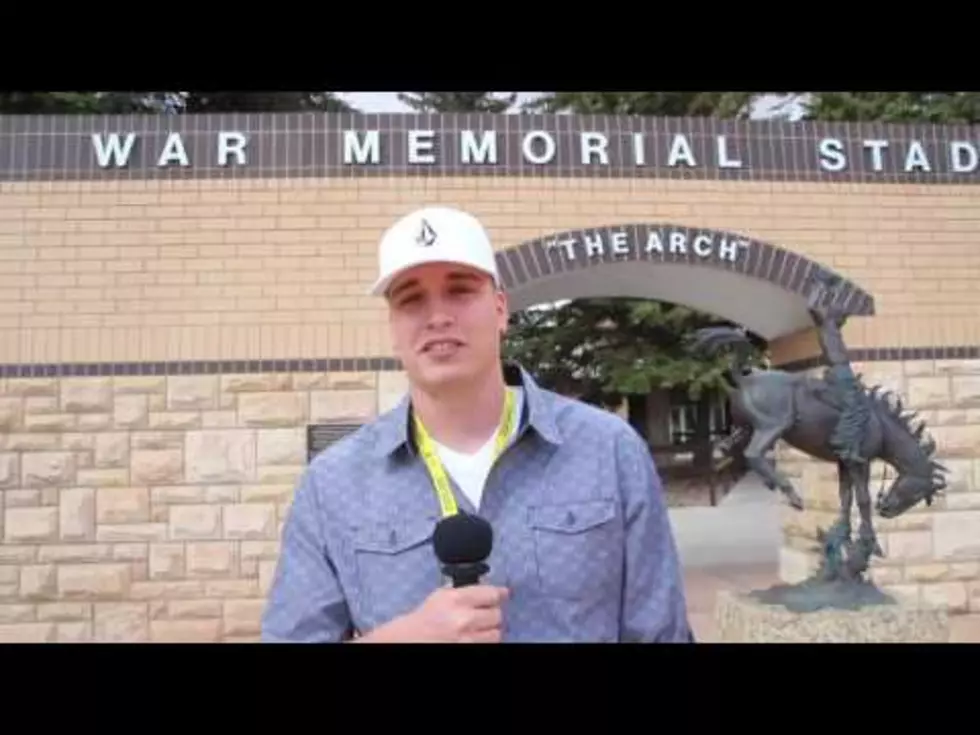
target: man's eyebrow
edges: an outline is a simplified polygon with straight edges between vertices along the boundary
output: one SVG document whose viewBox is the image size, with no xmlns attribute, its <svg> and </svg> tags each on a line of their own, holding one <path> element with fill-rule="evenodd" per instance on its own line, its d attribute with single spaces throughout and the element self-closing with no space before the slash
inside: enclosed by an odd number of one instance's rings
<svg viewBox="0 0 980 735">
<path fill-rule="evenodd" d="M 393 298 L 402 292 L 418 285 L 417 279 L 410 279 L 394 287 L 389 293 L 389 298 Z"/>
<path fill-rule="evenodd" d="M 482 278 L 476 274 L 466 271 L 457 271 L 449 273 L 447 277 L 452 280 L 464 280 L 480 282 Z"/>
</svg>

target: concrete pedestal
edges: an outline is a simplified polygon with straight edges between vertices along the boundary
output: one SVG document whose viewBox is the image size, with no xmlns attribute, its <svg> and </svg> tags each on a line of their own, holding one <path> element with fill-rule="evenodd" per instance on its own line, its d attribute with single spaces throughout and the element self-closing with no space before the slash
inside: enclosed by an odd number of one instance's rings
<svg viewBox="0 0 980 735">
<path fill-rule="evenodd" d="M 723 642 L 756 643 L 938 643 L 948 642 L 950 633 L 948 615 L 944 609 L 901 602 L 863 606 L 857 609 L 826 608 L 814 611 L 794 612 L 779 604 L 764 603 L 745 594 L 723 591 L 718 594 L 716 609 L 716 620 L 719 639 Z"/>
</svg>

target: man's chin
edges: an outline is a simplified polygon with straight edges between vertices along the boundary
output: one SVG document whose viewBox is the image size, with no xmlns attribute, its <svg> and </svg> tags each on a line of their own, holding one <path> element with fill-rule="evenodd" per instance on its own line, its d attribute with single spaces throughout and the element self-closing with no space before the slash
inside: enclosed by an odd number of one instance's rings
<svg viewBox="0 0 980 735">
<path fill-rule="evenodd" d="M 426 385 L 434 387 L 441 385 L 450 385 L 471 378 L 474 372 L 471 366 L 464 360 L 442 358 L 430 360 L 424 358 L 418 366 L 417 373 L 418 380 Z"/>
</svg>

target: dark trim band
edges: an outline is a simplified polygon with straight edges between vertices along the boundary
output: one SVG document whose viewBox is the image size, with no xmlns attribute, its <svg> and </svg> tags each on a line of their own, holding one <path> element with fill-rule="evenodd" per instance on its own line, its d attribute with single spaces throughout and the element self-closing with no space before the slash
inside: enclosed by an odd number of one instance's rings
<svg viewBox="0 0 980 735">
<path fill-rule="evenodd" d="M 853 282 L 804 256 L 781 247 L 732 231 L 690 227 L 668 223 L 626 223 L 554 233 L 519 244 L 497 253 L 496 258 L 504 288 L 517 292 L 539 280 L 592 267 L 619 262 L 675 263 L 728 271 L 769 282 L 789 292 L 806 296 L 815 277 L 832 274 L 843 281 L 838 302 L 849 316 L 872 316 L 876 313 L 873 296 Z"/>
<path fill-rule="evenodd" d="M 300 373 L 305 372 L 391 372 L 402 370 L 400 361 L 391 357 L 364 358 L 278 359 L 252 360 L 211 360 L 189 361 L 19 364 L 0 364 L 0 377 L 7 378 L 137 376 L 157 376 L 207 374 L 248 374 L 278 372 Z M 855 349 L 850 352 L 851 359 L 856 362 L 980 359 L 980 345 L 972 346 Z M 822 358 L 816 357 L 773 366 L 788 371 L 805 370 L 823 365 Z"/>
<path fill-rule="evenodd" d="M 300 373 L 313 372 L 387 372 L 400 370 L 400 360 L 388 357 L 370 358 L 355 358 L 218 360 L 136 362 L 14 364 L 0 364 L 0 377 L 13 378 L 133 376 L 156 376 L 210 374 Z"/>
<path fill-rule="evenodd" d="M 978 153 L 974 129 L 966 125 L 900 124 L 632 116 L 509 114 L 330 114 L 326 113 L 243 114 L 0 116 L 0 181 L 98 181 L 272 178 L 475 177 L 638 179 L 659 178 L 746 181 L 870 182 L 892 184 L 979 184 L 980 168 L 970 163 Z"/>
<path fill-rule="evenodd" d="M 929 360 L 965 360 L 980 359 L 980 345 L 965 346 L 919 347 L 902 348 L 894 347 L 872 348 L 856 348 L 849 351 L 849 359 L 854 363 L 871 362 L 910 361 Z M 821 355 L 773 366 L 781 370 L 794 372 L 826 366 L 826 361 Z"/>
</svg>

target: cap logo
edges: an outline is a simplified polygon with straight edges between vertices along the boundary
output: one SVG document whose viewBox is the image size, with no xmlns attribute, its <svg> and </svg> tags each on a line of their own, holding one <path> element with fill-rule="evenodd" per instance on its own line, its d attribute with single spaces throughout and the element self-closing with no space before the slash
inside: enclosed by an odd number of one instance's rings
<svg viewBox="0 0 980 735">
<path fill-rule="evenodd" d="M 420 232 L 416 238 L 416 243 L 423 247 L 428 247 L 433 245 L 437 238 L 437 234 L 428 222 L 424 219 L 422 219 Z"/>
</svg>

